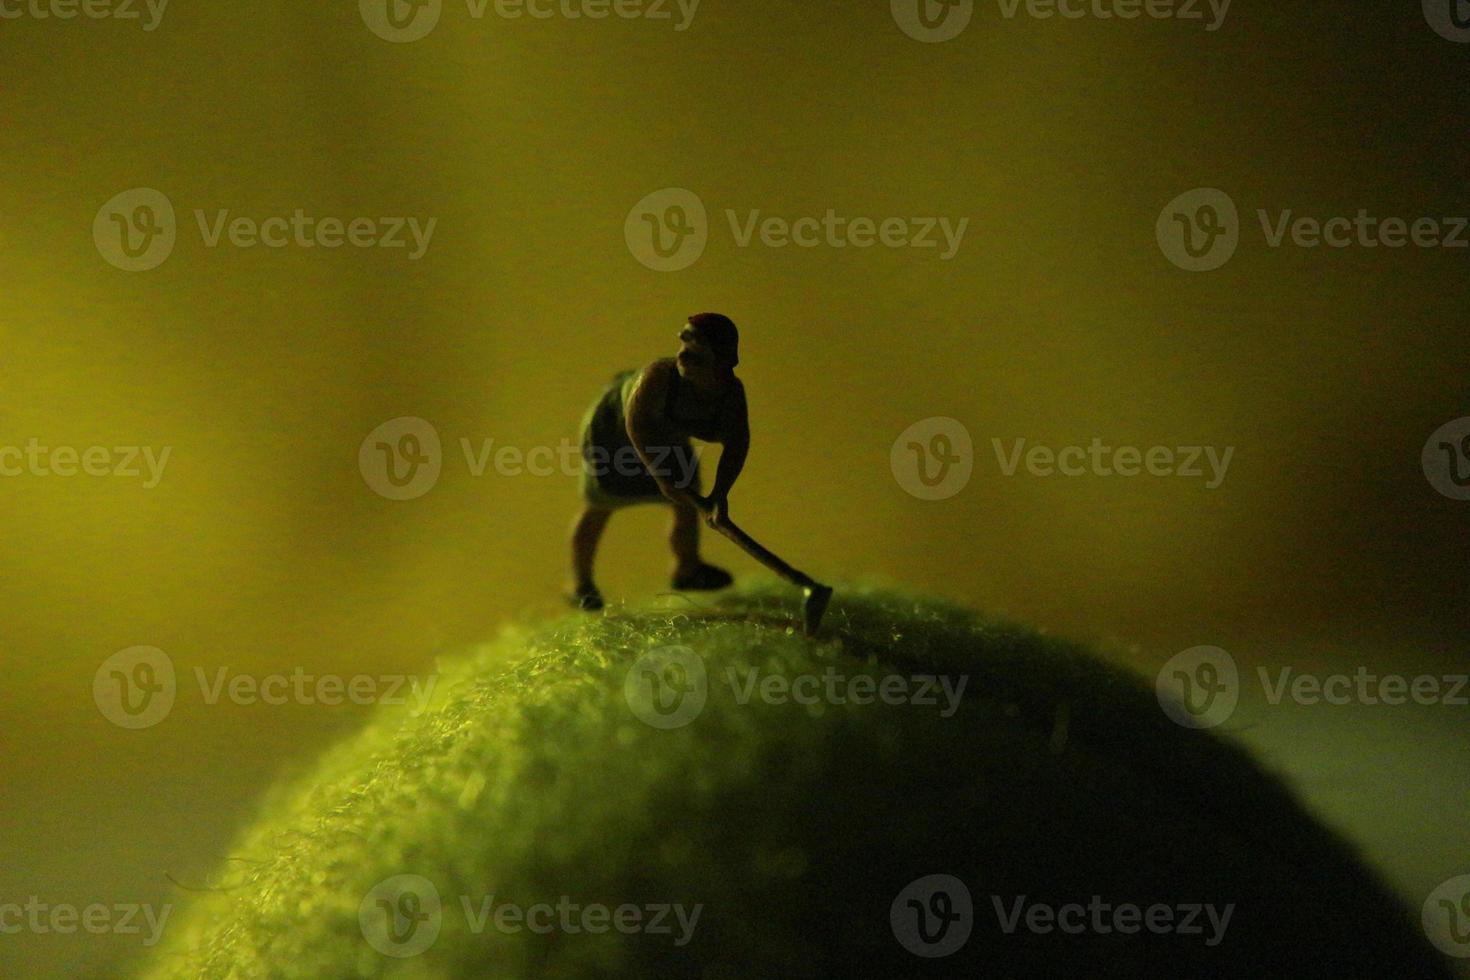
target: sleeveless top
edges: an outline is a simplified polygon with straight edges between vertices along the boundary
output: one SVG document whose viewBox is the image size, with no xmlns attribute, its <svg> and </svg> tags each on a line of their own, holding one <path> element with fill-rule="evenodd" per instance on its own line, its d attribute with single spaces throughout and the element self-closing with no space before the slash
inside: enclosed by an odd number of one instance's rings
<svg viewBox="0 0 1470 980">
<path fill-rule="evenodd" d="M 719 423 L 729 391 L 722 395 L 713 415 L 705 418 L 684 418 L 677 415 L 676 410 L 677 400 L 684 383 L 676 368 L 673 374 L 673 381 L 665 401 L 664 416 L 681 431 L 690 433 L 693 437 L 706 442 L 718 441 L 720 437 Z"/>
<path fill-rule="evenodd" d="M 626 427 L 626 397 L 639 374 L 638 370 L 625 370 L 614 376 L 602 394 L 584 416 L 582 427 L 582 451 L 585 460 L 599 465 L 587 471 L 587 479 L 608 497 L 623 499 L 651 499 L 663 497 L 657 483 L 636 458 Z M 696 419 L 681 417 L 677 411 L 677 396 L 683 388 L 682 378 L 676 372 L 663 408 L 664 418 L 679 431 L 704 441 L 714 441 L 718 435 L 718 416 L 724 405 L 723 398 L 713 417 Z M 607 465 L 613 459 L 627 460 L 623 467 Z"/>
</svg>

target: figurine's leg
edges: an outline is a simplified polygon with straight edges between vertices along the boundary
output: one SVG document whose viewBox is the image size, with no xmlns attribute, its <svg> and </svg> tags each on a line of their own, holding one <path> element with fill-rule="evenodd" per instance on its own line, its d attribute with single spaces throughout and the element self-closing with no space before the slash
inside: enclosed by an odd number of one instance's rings
<svg viewBox="0 0 1470 980">
<path fill-rule="evenodd" d="M 675 560 L 672 579 L 673 587 L 677 590 L 693 590 L 702 591 L 719 589 L 730 585 L 733 580 L 728 572 L 703 562 L 699 553 L 701 515 L 695 506 L 675 503 L 669 539 Z"/>
<path fill-rule="evenodd" d="M 695 571 L 701 564 L 699 553 L 700 520 L 698 511 L 694 506 L 685 504 L 674 504 L 669 541 L 675 560 L 674 573 L 675 577 L 689 574 Z"/>
<path fill-rule="evenodd" d="M 602 609 L 603 600 L 594 583 L 593 569 L 597 548 L 612 512 L 609 508 L 588 504 L 579 516 L 574 526 L 571 540 L 574 583 L 570 600 L 574 605 L 586 610 Z"/>
</svg>

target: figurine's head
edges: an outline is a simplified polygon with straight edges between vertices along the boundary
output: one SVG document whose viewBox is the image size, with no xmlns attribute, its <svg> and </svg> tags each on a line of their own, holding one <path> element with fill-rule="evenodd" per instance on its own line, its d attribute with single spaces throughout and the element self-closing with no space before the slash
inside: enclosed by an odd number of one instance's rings
<svg viewBox="0 0 1470 980">
<path fill-rule="evenodd" d="M 677 356 L 677 366 L 682 377 L 699 380 L 708 380 L 730 376 L 738 362 L 738 328 L 728 317 L 714 313 L 702 313 L 691 317 L 679 334 L 681 346 Z"/>
</svg>

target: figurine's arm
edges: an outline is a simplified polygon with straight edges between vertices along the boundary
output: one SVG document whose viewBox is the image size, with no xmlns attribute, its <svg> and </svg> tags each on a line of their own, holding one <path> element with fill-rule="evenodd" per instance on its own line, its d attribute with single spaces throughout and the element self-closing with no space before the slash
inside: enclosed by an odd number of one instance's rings
<svg viewBox="0 0 1470 980">
<path fill-rule="evenodd" d="M 748 454 L 750 439 L 747 404 L 743 386 L 737 381 L 738 388 L 727 409 L 723 425 L 725 434 L 714 486 L 708 498 L 710 523 L 719 525 L 728 519 L 728 495 L 742 471 Z"/>
<path fill-rule="evenodd" d="M 672 479 L 673 474 L 669 464 L 670 448 L 673 444 L 661 415 L 661 410 L 667 399 L 670 388 L 670 381 L 666 373 L 657 364 L 645 369 L 630 395 L 625 408 L 627 434 L 641 460 L 655 480 L 664 496 L 676 503 L 698 503 L 698 497 L 687 488 L 679 487 Z"/>
</svg>

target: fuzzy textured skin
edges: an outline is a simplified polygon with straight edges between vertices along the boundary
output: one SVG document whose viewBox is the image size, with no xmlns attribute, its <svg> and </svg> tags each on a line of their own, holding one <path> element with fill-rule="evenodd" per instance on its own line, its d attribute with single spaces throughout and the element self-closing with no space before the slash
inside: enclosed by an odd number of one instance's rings
<svg viewBox="0 0 1470 980">
<path fill-rule="evenodd" d="M 740 588 L 706 605 L 572 617 L 538 631 L 517 631 L 446 666 L 430 711 L 382 710 L 366 729 L 327 754 L 307 781 L 275 792 L 219 877 L 220 891 L 199 898 L 151 966 L 155 980 L 204 977 L 341 978 L 837 977 L 1448 976 L 1444 966 L 1379 879 L 1238 747 L 1169 722 L 1142 680 L 1066 642 L 994 623 L 942 602 L 889 589 L 839 587 L 821 637 L 804 638 L 791 590 L 764 584 Z M 1003 932 L 991 900 L 1084 904 L 1095 894 L 1110 902 L 1236 905 L 1223 941 L 1211 949 L 1201 936 Z M 680 947 L 670 935 L 473 930 L 459 896 L 493 897 L 496 903 L 702 904 L 692 940 Z M 957 712 L 945 718 L 942 692 L 936 705 L 741 702 L 727 677 L 821 675 L 830 668 L 836 677 L 937 674 L 967 681 Z M 918 958 L 898 943 L 890 924 L 890 904 L 911 881 L 933 873 L 958 877 L 974 896 L 973 932 L 961 950 L 940 959 Z M 443 902 L 436 941 L 414 957 L 384 956 L 365 940 L 358 913 L 377 882 L 407 873 L 432 881 Z M 686 726 L 660 730 L 640 720 L 624 694 L 630 668 L 646 653 L 672 645 L 694 650 L 707 670 L 707 703 Z"/>
</svg>

